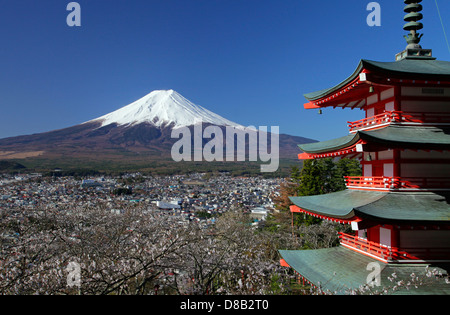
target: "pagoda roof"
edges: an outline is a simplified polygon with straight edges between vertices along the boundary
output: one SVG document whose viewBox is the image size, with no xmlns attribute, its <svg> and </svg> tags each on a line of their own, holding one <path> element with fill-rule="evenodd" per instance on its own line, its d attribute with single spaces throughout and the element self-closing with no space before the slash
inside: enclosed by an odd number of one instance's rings
<svg viewBox="0 0 450 315">
<path fill-rule="evenodd" d="M 282 258 L 287 264 L 308 281 L 325 291 L 329 291 L 335 294 L 351 294 L 351 290 L 355 290 L 367 283 L 367 278 L 373 269 L 367 269 L 370 263 L 376 263 L 380 268 L 380 274 L 381 286 L 372 288 L 375 291 L 394 286 L 399 281 L 403 279 L 405 283 L 411 280 L 411 274 L 413 273 L 417 276 L 426 278 L 426 266 L 431 271 L 435 270 L 443 274 L 447 274 L 450 266 L 446 265 L 435 266 L 431 264 L 412 264 L 404 263 L 400 264 L 386 263 L 381 262 L 373 258 L 355 252 L 342 246 L 337 247 L 312 250 L 280 250 L 279 252 Z M 450 284 L 446 284 L 442 278 L 440 281 L 428 281 L 431 283 L 415 288 L 412 286 L 408 291 L 404 288 L 398 291 L 388 291 L 389 294 L 422 294 L 445 295 L 450 294 Z M 387 278 L 392 276 L 394 272 L 396 276 L 394 284 Z"/>
<path fill-rule="evenodd" d="M 415 126 L 404 126 L 392 124 L 386 127 L 374 130 L 358 131 L 356 133 L 335 139 L 326 141 L 303 144 L 298 145 L 301 150 L 310 154 L 319 154 L 329 152 L 338 151 L 353 146 L 362 141 L 365 143 L 378 145 L 378 146 L 391 148 L 392 147 L 408 149 L 441 150 L 446 150 L 450 149 L 450 128 Z"/>
<path fill-rule="evenodd" d="M 418 81 L 422 81 L 431 86 L 436 85 L 450 84 L 450 62 L 440 60 L 415 58 L 411 59 L 406 58 L 401 60 L 392 62 L 381 62 L 362 59 L 353 73 L 347 78 L 335 86 L 325 89 L 305 94 L 303 95 L 310 103 L 305 104 L 305 108 L 312 108 L 326 106 L 338 106 L 338 100 L 343 99 L 343 103 L 350 102 L 351 99 L 356 100 L 367 94 L 363 88 L 367 84 L 375 84 L 379 83 L 384 86 L 389 85 L 400 84 L 405 85 L 407 80 L 413 82 Z M 360 108 L 365 103 L 360 103 L 356 105 L 354 103 L 351 107 L 355 106 Z M 364 79 L 361 79 L 361 74 L 364 74 Z"/>
<path fill-rule="evenodd" d="M 412 222 L 418 222 L 426 224 L 441 223 L 450 221 L 450 192 L 401 192 L 373 191 L 355 190 L 347 189 L 342 191 L 327 194 L 311 196 L 294 197 L 290 197 L 291 202 L 303 211 L 315 214 L 321 217 L 347 220 L 366 219 L 380 221 L 386 220 L 411 223 Z"/>
<path fill-rule="evenodd" d="M 304 97 L 309 100 L 316 100 L 325 96 L 345 86 L 357 78 L 364 69 L 373 72 L 388 75 L 394 77 L 402 77 L 409 78 L 413 77 L 419 79 L 437 79 L 446 81 L 450 80 L 450 62 L 438 60 L 407 59 L 391 62 L 381 62 L 362 59 L 353 73 L 345 80 L 333 87 L 305 94 Z"/>
<path fill-rule="evenodd" d="M 383 62 L 364 60 L 361 61 L 366 69 L 372 72 L 377 72 L 389 74 L 392 76 L 397 76 L 401 77 L 405 76 L 409 76 L 420 79 L 427 79 L 425 78 L 433 79 L 450 80 L 450 62 L 447 61 L 423 59 L 403 59 L 403 60 L 391 62 Z"/>
</svg>

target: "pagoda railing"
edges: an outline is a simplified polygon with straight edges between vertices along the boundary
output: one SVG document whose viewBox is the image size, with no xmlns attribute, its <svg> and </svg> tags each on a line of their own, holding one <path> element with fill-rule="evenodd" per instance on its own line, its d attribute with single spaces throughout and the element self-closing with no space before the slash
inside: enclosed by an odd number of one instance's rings
<svg viewBox="0 0 450 315">
<path fill-rule="evenodd" d="M 366 129 L 372 129 L 376 128 L 392 123 L 401 123 L 420 124 L 433 125 L 450 124 L 450 113 L 446 112 L 422 113 L 406 113 L 402 111 L 387 111 L 383 113 L 363 119 L 352 122 L 347 122 L 350 132 L 355 132 L 359 130 Z"/>
<path fill-rule="evenodd" d="M 378 243 L 366 240 L 357 236 L 348 234 L 339 231 L 340 244 L 360 252 L 365 253 L 368 255 L 377 257 L 385 261 L 391 260 L 392 254 L 391 249 L 387 246 L 382 245 Z"/>
<path fill-rule="evenodd" d="M 360 188 L 382 190 L 395 190 L 399 189 L 408 190 L 450 190 L 450 178 L 433 178 L 411 177 L 396 177 L 374 176 L 345 176 L 344 178 L 347 188 L 352 189 L 356 189 Z"/>
<path fill-rule="evenodd" d="M 435 260 L 437 261 L 450 260 L 450 248 L 400 248 L 383 245 L 372 241 L 368 241 L 367 239 L 345 233 L 339 232 L 340 244 L 351 249 L 386 262 L 390 262 L 394 261 L 399 262 L 412 262 L 416 261 L 418 262 Z"/>
</svg>

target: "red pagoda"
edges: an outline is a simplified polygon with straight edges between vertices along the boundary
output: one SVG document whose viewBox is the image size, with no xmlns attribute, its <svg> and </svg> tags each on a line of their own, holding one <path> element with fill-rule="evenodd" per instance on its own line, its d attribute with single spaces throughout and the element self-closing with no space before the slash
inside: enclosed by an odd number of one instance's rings
<svg viewBox="0 0 450 315">
<path fill-rule="evenodd" d="M 362 176 L 345 178 L 347 190 L 318 196 L 292 197 L 291 212 L 305 214 L 351 226 L 353 234 L 340 233 L 340 246 L 332 248 L 309 250 L 280 251 L 282 265 L 292 267 L 301 279 L 325 290 L 340 293 L 348 292 L 368 283 L 372 262 L 379 266 L 377 286 L 386 287 L 393 285 L 388 279 L 393 274 L 400 279 L 407 281 L 411 274 L 423 274 L 427 268 L 438 270 L 443 278 L 448 277 L 450 262 L 450 62 L 435 60 L 430 49 L 423 49 L 419 44 L 422 35 L 416 32 L 422 28 L 421 1 L 405 0 L 406 24 L 403 28 L 410 32 L 406 38 L 408 45 L 404 51 L 396 55 L 396 60 L 392 62 L 381 62 L 362 60 L 352 75 L 334 87 L 304 95 L 308 102 L 303 106 L 307 109 L 338 108 L 362 109 L 366 118 L 348 123 L 349 134 L 341 138 L 298 146 L 304 152 L 299 155 L 300 159 L 340 158 L 344 157 L 360 159 L 362 167 Z M 450 284 L 437 280 L 431 285 L 420 287 L 408 292 L 415 293 L 450 294 Z"/>
</svg>

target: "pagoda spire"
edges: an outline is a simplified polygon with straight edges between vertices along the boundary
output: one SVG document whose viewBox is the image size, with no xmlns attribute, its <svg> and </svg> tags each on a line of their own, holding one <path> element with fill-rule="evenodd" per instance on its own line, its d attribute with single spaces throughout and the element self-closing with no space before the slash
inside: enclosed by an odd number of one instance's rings
<svg viewBox="0 0 450 315">
<path fill-rule="evenodd" d="M 423 14 L 420 12 L 423 10 L 423 6 L 420 4 L 423 0 L 404 0 L 405 5 L 404 10 L 405 13 L 404 20 L 406 23 L 402 28 L 410 33 L 404 36 L 408 44 L 405 50 L 397 54 L 396 55 L 396 61 L 407 59 L 429 59 L 434 60 L 431 49 L 423 49 L 419 44 L 423 34 L 417 32 L 423 28 L 423 24 L 420 22 L 423 18 Z"/>
<path fill-rule="evenodd" d="M 422 0 L 403 0 L 406 5 L 403 12 L 407 13 L 404 18 L 404 22 L 408 22 L 404 25 L 403 29 L 410 32 L 409 34 L 404 36 L 408 44 L 407 48 L 422 48 L 419 44 L 423 34 L 416 33 L 423 28 L 423 24 L 419 21 L 423 19 L 423 14 L 419 12 L 421 12 L 423 8 L 421 4 Z"/>
</svg>

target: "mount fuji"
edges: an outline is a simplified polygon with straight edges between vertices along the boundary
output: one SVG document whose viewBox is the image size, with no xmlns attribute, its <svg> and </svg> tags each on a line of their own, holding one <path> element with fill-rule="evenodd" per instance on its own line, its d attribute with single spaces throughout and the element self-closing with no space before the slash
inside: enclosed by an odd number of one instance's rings
<svg viewBox="0 0 450 315">
<path fill-rule="evenodd" d="M 89 122 L 101 122 L 101 127 L 116 123 L 119 126 L 131 126 L 146 123 L 158 128 L 170 127 L 175 128 L 184 127 L 200 123 L 208 123 L 212 125 L 223 126 L 244 127 L 228 120 L 202 107 L 191 102 L 175 91 L 173 90 L 156 90 L 136 101 L 113 112 L 98 118 Z"/>
<path fill-rule="evenodd" d="M 223 129 L 227 127 L 232 127 L 243 130 L 244 126 L 222 117 L 201 106 L 195 104 L 173 90 L 156 90 L 132 103 L 110 113 L 72 127 L 41 133 L 0 139 L 0 160 L 16 160 L 25 165 L 29 164 L 33 169 L 48 169 L 56 166 L 64 168 L 78 167 L 89 168 L 108 168 L 107 163 L 119 165 L 121 169 L 134 169 L 143 167 L 152 168 L 175 163 L 171 158 L 171 148 L 177 140 L 172 138 L 171 134 L 174 129 L 186 127 L 193 131 L 200 122 L 203 128 L 210 125 L 217 126 Z M 299 152 L 298 144 L 316 141 L 306 138 L 280 134 L 279 139 L 280 146 L 279 151 L 280 159 L 286 159 L 295 160 Z"/>
</svg>

